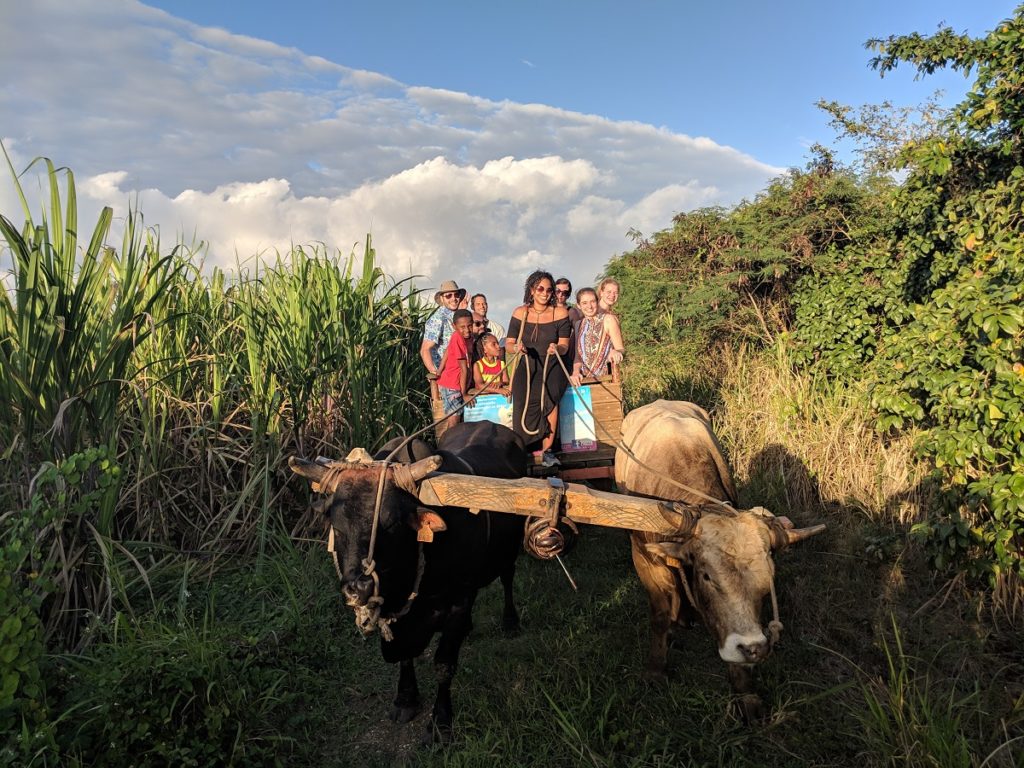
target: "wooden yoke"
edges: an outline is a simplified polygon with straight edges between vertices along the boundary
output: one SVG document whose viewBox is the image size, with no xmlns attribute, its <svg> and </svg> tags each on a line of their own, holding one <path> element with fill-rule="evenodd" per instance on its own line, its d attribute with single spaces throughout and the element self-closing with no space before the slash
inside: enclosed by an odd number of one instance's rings
<svg viewBox="0 0 1024 768">
<path fill-rule="evenodd" d="M 550 517 L 549 501 L 552 497 L 552 487 L 546 480 L 532 478 L 504 479 L 444 473 L 433 473 L 420 481 L 418 498 L 424 505 L 465 507 L 476 513 L 480 509 L 529 516 Z M 566 483 L 564 517 L 578 523 L 646 531 L 668 535 L 685 533 L 692 529 L 700 514 L 699 509 L 679 503 L 598 491 L 581 484 Z"/>
</svg>

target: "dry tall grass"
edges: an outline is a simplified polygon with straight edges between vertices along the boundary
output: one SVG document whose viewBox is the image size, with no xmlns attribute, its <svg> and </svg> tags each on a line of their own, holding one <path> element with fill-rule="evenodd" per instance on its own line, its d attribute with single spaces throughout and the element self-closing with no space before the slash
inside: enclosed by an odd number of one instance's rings
<svg viewBox="0 0 1024 768">
<path fill-rule="evenodd" d="M 886 440 L 875 433 L 865 385 L 825 380 L 794 371 L 781 345 L 776 345 L 773 356 L 755 355 L 744 349 L 722 349 L 716 362 L 720 378 L 720 404 L 714 411 L 716 431 L 730 449 L 730 457 L 737 475 L 755 487 L 765 484 L 780 489 L 790 509 L 811 511 L 822 506 L 840 505 L 862 511 L 870 520 L 908 525 L 916 520 L 932 494 L 928 466 L 917 458 L 914 448 L 916 434 L 911 432 Z"/>
<path fill-rule="evenodd" d="M 711 411 L 716 432 L 728 449 L 745 504 L 775 505 L 798 515 L 838 506 L 861 511 L 868 520 L 909 526 L 933 500 L 934 490 L 928 480 L 929 467 L 917 458 L 913 447 L 918 434 L 909 431 L 894 438 L 882 438 L 873 428 L 874 421 L 864 385 L 822 380 L 794 369 L 781 342 L 775 342 L 770 353 L 723 347 L 696 360 L 686 345 L 632 351 L 626 376 L 628 404 L 635 408 L 658 397 L 694 401 Z"/>
</svg>

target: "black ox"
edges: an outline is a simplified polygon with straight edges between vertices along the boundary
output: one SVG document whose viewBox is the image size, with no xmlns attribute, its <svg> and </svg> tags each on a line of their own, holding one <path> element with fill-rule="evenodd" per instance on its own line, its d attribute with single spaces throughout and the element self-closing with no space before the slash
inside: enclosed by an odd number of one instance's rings
<svg viewBox="0 0 1024 768">
<path fill-rule="evenodd" d="M 439 683 L 426 738 L 443 741 L 450 739 L 453 715 L 450 690 L 461 645 L 472 627 L 472 609 L 478 590 L 500 577 L 504 588 L 503 628 L 511 631 L 519 625 L 511 593 L 515 562 L 523 537 L 523 520 L 517 516 L 469 510 L 455 507 L 427 508 L 414 495 L 416 481 L 433 471 L 516 479 L 526 474 L 527 456 L 519 439 L 510 429 L 488 422 L 462 423 L 445 432 L 435 453 L 423 441 L 413 441 L 395 460 L 404 464 L 385 470 L 372 562 L 368 562 L 375 507 L 383 464 L 351 453 L 346 464 L 328 468 L 294 458 L 289 462 L 294 472 L 333 492 L 325 507 L 332 530 L 344 600 L 355 610 L 357 623 L 366 634 L 380 628 L 382 656 L 387 663 L 400 663 L 398 687 L 390 719 L 404 724 L 417 714 L 420 704 L 414 662 L 438 631 L 441 635 L 434 659 Z M 400 443 L 400 439 L 390 443 L 373 458 L 382 460 Z"/>
</svg>

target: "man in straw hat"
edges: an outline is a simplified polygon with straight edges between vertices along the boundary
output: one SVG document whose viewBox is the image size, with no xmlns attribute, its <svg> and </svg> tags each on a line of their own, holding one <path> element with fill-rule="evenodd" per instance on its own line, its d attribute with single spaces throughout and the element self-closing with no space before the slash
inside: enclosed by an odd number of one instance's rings
<svg viewBox="0 0 1024 768">
<path fill-rule="evenodd" d="M 445 280 L 435 294 L 435 302 L 440 306 L 426 322 L 420 354 L 429 376 L 435 376 L 440 372 L 439 368 L 442 358 L 454 331 L 453 315 L 468 291 L 460 288 L 454 280 Z"/>
</svg>

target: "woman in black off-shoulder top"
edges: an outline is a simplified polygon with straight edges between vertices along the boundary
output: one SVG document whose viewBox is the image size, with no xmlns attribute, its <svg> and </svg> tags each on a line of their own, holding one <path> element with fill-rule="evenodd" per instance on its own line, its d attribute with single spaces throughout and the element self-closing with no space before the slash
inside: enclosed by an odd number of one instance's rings
<svg viewBox="0 0 1024 768">
<path fill-rule="evenodd" d="M 555 305 L 554 280 L 549 272 L 535 271 L 526 281 L 523 306 L 516 308 L 508 325 L 506 340 L 506 350 L 508 357 L 522 352 L 511 381 L 513 400 L 513 429 L 523 440 L 527 448 L 541 453 L 541 462 L 550 467 L 557 463 L 552 448 L 558 421 L 558 405 L 567 385 L 567 379 L 556 357 L 568 354 L 571 326 L 567 310 Z"/>
</svg>

